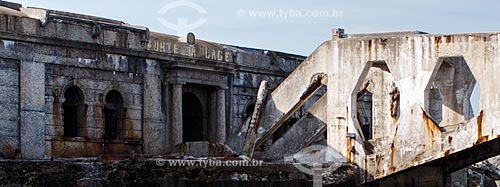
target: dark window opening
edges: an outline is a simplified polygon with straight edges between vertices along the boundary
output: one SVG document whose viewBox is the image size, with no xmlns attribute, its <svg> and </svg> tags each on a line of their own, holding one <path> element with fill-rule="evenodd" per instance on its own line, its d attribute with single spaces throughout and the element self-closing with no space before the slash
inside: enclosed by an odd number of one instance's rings
<svg viewBox="0 0 500 187">
<path fill-rule="evenodd" d="M 203 124 L 204 118 L 202 105 L 198 97 L 191 93 L 184 93 L 182 97 L 183 131 L 183 138 L 184 142 L 207 141 L 208 136 L 207 135 L 208 129 L 205 129 Z"/>
<path fill-rule="evenodd" d="M 121 133 L 123 126 L 122 128 L 124 113 L 124 104 L 122 95 L 117 91 L 116 90 L 112 90 L 106 95 L 105 102 L 104 112 L 105 118 L 105 139 L 114 139 L 114 140 L 122 138 Z"/>
<path fill-rule="evenodd" d="M 365 91 L 358 95 L 357 102 L 357 117 L 364 135 L 365 140 L 369 140 L 373 138 L 372 126 L 373 122 L 372 109 L 372 93 L 367 91 Z"/>
<path fill-rule="evenodd" d="M 65 100 L 62 107 L 63 107 L 64 131 L 64 137 L 79 137 L 83 136 L 84 128 L 84 97 L 82 92 L 77 86 L 71 86 L 65 91 L 64 96 Z"/>
</svg>

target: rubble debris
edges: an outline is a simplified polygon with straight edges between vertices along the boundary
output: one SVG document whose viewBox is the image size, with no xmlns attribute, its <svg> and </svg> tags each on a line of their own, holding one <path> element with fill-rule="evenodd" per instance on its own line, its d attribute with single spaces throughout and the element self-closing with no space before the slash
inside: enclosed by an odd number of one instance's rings
<svg viewBox="0 0 500 187">
<path fill-rule="evenodd" d="M 327 185 L 338 184 L 336 185 L 351 186 L 357 186 L 356 184 L 358 180 L 357 177 L 359 174 L 359 169 L 356 165 L 350 164 L 336 165 L 332 164 L 325 172 L 321 174 L 323 179 L 323 184 Z"/>
</svg>

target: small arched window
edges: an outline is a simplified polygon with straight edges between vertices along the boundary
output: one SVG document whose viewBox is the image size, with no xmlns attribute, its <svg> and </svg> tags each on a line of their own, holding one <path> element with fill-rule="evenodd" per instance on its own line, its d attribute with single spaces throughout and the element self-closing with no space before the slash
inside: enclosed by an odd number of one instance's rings
<svg viewBox="0 0 500 187">
<path fill-rule="evenodd" d="M 105 139 L 118 139 L 122 138 L 123 127 L 124 109 L 124 101 L 122 95 L 117 90 L 112 90 L 106 95 L 105 100 L 104 112 L 105 118 Z"/>
<path fill-rule="evenodd" d="M 62 106 L 63 108 L 64 130 L 64 137 L 79 137 L 83 136 L 84 130 L 84 110 L 85 106 L 84 101 L 84 97 L 82 91 L 76 86 L 71 86 L 67 88 L 64 94 L 64 102 Z"/>
</svg>

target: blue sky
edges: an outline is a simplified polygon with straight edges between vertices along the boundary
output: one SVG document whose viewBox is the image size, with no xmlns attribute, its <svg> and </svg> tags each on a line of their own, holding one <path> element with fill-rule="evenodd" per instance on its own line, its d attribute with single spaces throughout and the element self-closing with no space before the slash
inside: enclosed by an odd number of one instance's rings
<svg viewBox="0 0 500 187">
<path fill-rule="evenodd" d="M 433 0 L 406 1 L 396 0 L 337 1 L 331 0 L 300 1 L 286 0 L 267 1 L 263 0 L 240 1 L 200 0 L 182 0 L 193 3 L 189 6 L 179 6 L 160 13 L 162 8 L 177 4 L 179 0 L 72 0 L 10 0 L 27 6 L 38 7 L 72 12 L 120 20 L 135 25 L 145 26 L 153 31 L 178 35 L 179 31 L 166 26 L 158 20 L 162 19 L 167 22 L 176 24 L 183 17 L 188 25 L 200 21 L 204 22 L 196 28 L 189 30 L 195 33 L 198 38 L 221 43 L 250 47 L 268 49 L 308 56 L 318 46 L 323 42 L 331 38 L 331 29 L 337 27 L 345 28 L 346 33 L 362 33 L 419 30 L 431 33 L 459 33 L 500 31 L 500 25 L 497 20 L 500 16 L 500 2 L 481 0 L 443 0 L 439 1 Z M 478 112 L 478 93 L 476 88 L 472 96 L 474 112 Z"/>
<path fill-rule="evenodd" d="M 177 31 L 163 25 L 159 20 L 161 18 L 171 23 L 177 23 L 178 18 L 185 18 L 188 24 L 203 19 L 207 20 L 202 25 L 191 30 L 198 38 L 228 44 L 251 47 L 269 49 L 304 55 L 308 55 L 324 41 L 331 38 L 331 29 L 335 27 L 343 27 L 347 33 L 361 33 L 395 31 L 420 30 L 432 33 L 454 33 L 500 31 L 500 25 L 497 21 L 500 17 L 500 3 L 493 1 L 448 0 L 440 1 L 430 0 L 408 1 L 395 0 L 345 1 L 322 0 L 310 1 L 266 1 L 262 0 L 242 1 L 218 1 L 189 0 L 207 12 L 201 13 L 191 7 L 181 6 L 170 9 L 164 14 L 159 13 L 161 8 L 176 2 L 175 0 L 80 0 L 10 0 L 28 6 L 39 7 L 73 12 L 115 19 L 135 25 L 145 26 L 154 31 L 170 34 L 178 34 Z M 318 15 L 325 12 L 331 15 Z"/>
</svg>

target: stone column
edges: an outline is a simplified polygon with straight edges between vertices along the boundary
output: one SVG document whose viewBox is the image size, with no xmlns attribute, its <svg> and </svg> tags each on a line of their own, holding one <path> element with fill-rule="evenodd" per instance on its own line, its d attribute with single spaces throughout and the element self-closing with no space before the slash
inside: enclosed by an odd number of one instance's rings
<svg viewBox="0 0 500 187">
<path fill-rule="evenodd" d="M 170 89 L 170 85 L 168 82 L 164 82 L 163 86 L 164 92 L 163 99 L 165 103 L 163 103 L 164 107 L 165 125 L 165 132 L 164 136 L 165 140 L 165 149 L 167 153 L 171 153 L 173 146 L 172 148 L 173 143 L 172 136 L 172 131 L 171 126 L 172 128 L 171 113 L 172 115 L 171 110 L 172 109 L 171 104 L 172 103 L 170 99 L 171 98 Z"/>
<path fill-rule="evenodd" d="M 210 109 L 210 128 L 209 133 L 210 133 L 209 137 L 209 141 L 213 142 L 217 142 L 218 138 L 217 139 L 218 134 L 217 111 L 217 90 L 214 90 L 210 92 L 210 101 L 209 99 L 210 105 L 209 103 Z"/>
<path fill-rule="evenodd" d="M 22 61 L 21 63 L 20 90 L 21 120 L 20 137 L 21 153 L 23 159 L 43 159 L 45 156 L 45 81 L 45 64 L 31 61 Z"/>
<path fill-rule="evenodd" d="M 143 116 L 144 124 L 143 129 L 144 151 L 146 154 L 150 154 L 157 155 L 165 153 L 163 144 L 165 131 L 164 120 L 162 111 L 161 106 L 161 82 L 160 78 L 161 70 L 158 63 L 154 60 L 146 59 L 146 70 L 144 73 L 143 102 Z"/>
<path fill-rule="evenodd" d="M 216 115 L 217 121 L 217 137 L 218 143 L 225 143 L 226 139 L 226 129 L 225 110 L 225 91 L 223 88 L 219 88 L 217 91 L 217 113 L 216 111 L 217 117 Z"/>
<path fill-rule="evenodd" d="M 172 133 L 173 145 L 176 146 L 183 142 L 183 132 L 182 111 L 182 84 L 178 83 L 173 84 L 172 99 L 172 109 L 171 107 L 172 113 Z"/>
</svg>

